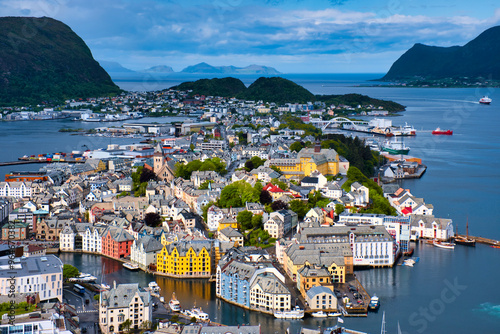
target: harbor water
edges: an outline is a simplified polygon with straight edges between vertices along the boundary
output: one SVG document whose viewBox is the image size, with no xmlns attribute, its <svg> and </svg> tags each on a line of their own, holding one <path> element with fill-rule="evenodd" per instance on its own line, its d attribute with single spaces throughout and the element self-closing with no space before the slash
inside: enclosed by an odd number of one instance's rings
<svg viewBox="0 0 500 334">
<path fill-rule="evenodd" d="M 355 85 L 381 76 L 373 75 L 360 76 L 296 75 L 289 78 L 318 94 L 334 94 L 357 93 L 394 101 L 407 106 L 407 110 L 392 119 L 394 125 L 411 124 L 417 129 L 417 136 L 403 139 L 410 148 L 410 155 L 420 158 L 428 168 L 422 179 L 403 181 L 401 185 L 434 206 L 436 217 L 451 218 L 462 234 L 468 217 L 470 234 L 500 240 L 500 170 L 497 165 L 500 160 L 500 140 L 498 134 L 500 119 L 500 90 L 488 88 L 453 88 L 449 89 L 368 87 Z M 369 293 L 380 297 L 381 306 L 378 313 L 371 313 L 365 318 L 343 318 L 346 327 L 372 333 L 379 333 L 383 310 L 385 311 L 387 333 L 396 333 L 398 321 L 403 333 L 498 333 L 500 326 L 500 297 L 496 281 L 500 274 L 500 250 L 479 244 L 474 248 L 456 246 L 454 250 L 440 249 L 427 244 L 417 244 L 415 255 L 421 259 L 414 267 L 397 266 L 392 268 L 362 270 L 354 272 Z M 209 314 L 212 321 L 230 325 L 241 324 L 261 324 L 263 333 L 284 333 L 289 326 L 291 333 L 297 333 L 301 326 L 309 328 L 323 328 L 336 324 L 334 319 L 277 320 L 270 316 L 245 310 L 216 300 L 214 284 L 206 281 L 173 279 L 157 277 L 141 272 L 131 272 L 123 268 L 120 262 L 94 255 L 78 254 L 61 254 L 61 260 L 99 277 L 109 284 L 115 279 L 117 283 L 138 282 L 143 286 L 156 279 L 166 300 L 175 292 L 183 307 L 189 308 L 196 304 Z M 61 151 L 81 150 L 83 145 L 93 148 L 104 147 L 111 142 L 109 138 L 73 136 L 56 132 L 63 127 L 94 127 L 95 125 L 62 120 L 28 122 L 0 122 L 0 161 L 14 161 L 18 156 Z M 453 136 L 433 136 L 430 132 L 437 127 L 454 130 Z M 34 170 L 35 166 L 10 166 L 0 168 L 0 174 L 15 170 Z M 492 105 L 479 105 L 477 100 L 486 94 L 493 99 Z M 111 139 L 112 143 L 120 143 L 133 139 Z M 133 90 L 133 83 L 117 82 Z"/>
</svg>

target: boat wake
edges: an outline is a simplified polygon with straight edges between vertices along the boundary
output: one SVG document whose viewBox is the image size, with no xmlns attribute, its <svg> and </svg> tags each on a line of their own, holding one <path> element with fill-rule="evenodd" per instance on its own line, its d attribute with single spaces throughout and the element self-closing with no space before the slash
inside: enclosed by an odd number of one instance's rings
<svg viewBox="0 0 500 334">
<path fill-rule="evenodd" d="M 476 311 L 488 314 L 488 315 L 500 318 L 500 305 L 496 305 L 492 303 L 486 302 L 488 303 L 483 303 L 479 305 L 479 308 L 474 310 L 475 311 Z"/>
</svg>

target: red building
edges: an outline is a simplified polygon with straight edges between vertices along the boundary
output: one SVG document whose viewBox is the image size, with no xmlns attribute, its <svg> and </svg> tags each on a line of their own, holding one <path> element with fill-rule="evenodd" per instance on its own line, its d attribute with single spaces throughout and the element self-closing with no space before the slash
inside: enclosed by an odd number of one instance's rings
<svg viewBox="0 0 500 334">
<path fill-rule="evenodd" d="M 134 240 L 133 236 L 128 233 L 125 229 L 118 227 L 109 227 L 105 232 L 102 238 L 102 254 L 117 259 L 124 258 L 130 255 L 131 247 Z"/>
</svg>

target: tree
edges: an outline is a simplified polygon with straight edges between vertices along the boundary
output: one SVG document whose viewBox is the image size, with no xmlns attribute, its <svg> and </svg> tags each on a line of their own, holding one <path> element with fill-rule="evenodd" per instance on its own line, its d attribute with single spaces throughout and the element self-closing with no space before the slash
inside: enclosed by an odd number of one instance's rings
<svg viewBox="0 0 500 334">
<path fill-rule="evenodd" d="M 153 227 L 157 227 L 162 221 L 161 217 L 158 213 L 152 212 L 148 213 L 147 213 L 144 218 L 144 223 L 148 226 Z"/>
<path fill-rule="evenodd" d="M 249 210 L 246 210 L 239 212 L 236 219 L 239 224 L 240 224 L 241 228 L 243 231 L 248 230 L 252 228 L 252 219 L 253 215 L 252 212 L 248 211 Z"/>
<path fill-rule="evenodd" d="M 209 188 L 209 184 L 211 183 L 210 180 L 207 180 L 202 183 L 200 185 L 198 189 L 200 190 L 204 190 Z"/>
<path fill-rule="evenodd" d="M 129 319 L 125 320 L 121 325 L 120 323 L 121 330 L 128 331 L 129 331 L 131 326 L 132 326 L 132 321 Z"/>
<path fill-rule="evenodd" d="M 283 209 L 287 209 L 288 208 L 288 204 L 280 200 L 278 200 L 271 203 L 271 207 L 273 211 L 278 211 Z"/>
<path fill-rule="evenodd" d="M 272 195 L 266 190 L 262 190 L 260 194 L 260 203 L 265 205 L 266 204 L 271 204 L 273 201 Z"/>
<path fill-rule="evenodd" d="M 278 186 L 279 188 L 283 190 L 287 190 L 288 188 L 288 184 L 284 182 L 277 179 L 278 178 L 273 178 L 272 180 L 271 178 L 271 183 Z"/>
<path fill-rule="evenodd" d="M 233 183 L 226 186 L 222 189 L 220 197 L 218 201 L 218 206 L 223 208 L 234 207 L 240 207 L 244 206 L 246 202 L 258 202 L 260 193 L 253 187 L 248 183 L 242 180 Z"/>
<path fill-rule="evenodd" d="M 294 200 L 289 203 L 289 209 L 297 213 L 299 219 L 301 219 L 306 215 L 309 210 L 309 209 L 308 205 L 304 202 L 300 200 Z"/>
<path fill-rule="evenodd" d="M 66 264 L 64 265 L 63 266 L 63 277 L 65 280 L 69 278 L 76 277 L 77 277 L 80 275 L 80 271 L 78 271 L 78 269 L 74 267 L 70 264 Z"/>
<path fill-rule="evenodd" d="M 142 183 L 147 182 L 151 180 L 157 180 L 157 177 L 155 173 L 151 170 L 147 168 L 143 168 L 139 178 L 139 181 L 142 185 Z"/>
<path fill-rule="evenodd" d="M 262 228 L 262 219 L 263 219 L 261 214 L 254 214 L 251 220 L 252 226 L 254 228 Z"/>
<path fill-rule="evenodd" d="M 292 151 L 299 152 L 305 146 L 303 142 L 297 141 L 293 143 L 292 143 L 289 148 L 291 152 Z"/>
<path fill-rule="evenodd" d="M 63 277 L 65 280 L 70 278 L 77 277 L 78 277 L 80 273 L 78 269 L 75 267 L 69 264 L 64 264 L 63 267 Z"/>
<path fill-rule="evenodd" d="M 210 201 L 210 202 L 203 206 L 202 209 L 202 215 L 205 222 L 207 222 L 208 218 L 207 216 L 208 212 L 208 210 L 211 206 L 217 204 L 213 201 Z"/>
<path fill-rule="evenodd" d="M 345 208 L 342 204 L 336 204 L 335 207 L 335 214 L 338 216 L 342 213 L 344 212 Z"/>
</svg>

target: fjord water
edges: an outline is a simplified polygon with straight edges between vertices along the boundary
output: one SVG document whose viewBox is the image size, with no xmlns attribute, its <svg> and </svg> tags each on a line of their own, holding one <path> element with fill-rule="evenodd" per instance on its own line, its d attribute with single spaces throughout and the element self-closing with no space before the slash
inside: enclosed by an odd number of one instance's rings
<svg viewBox="0 0 500 334">
<path fill-rule="evenodd" d="M 314 93 L 323 94 L 359 93 L 382 99 L 392 100 L 407 106 L 407 110 L 391 120 L 396 125 L 402 125 L 406 122 L 419 130 L 415 138 L 405 138 L 405 142 L 411 149 L 409 154 L 421 158 L 429 168 L 421 179 L 403 182 L 402 186 L 411 190 L 414 195 L 433 205 L 436 217 L 450 218 L 462 233 L 468 216 L 470 234 L 500 240 L 499 210 L 500 200 L 500 140 L 498 134 L 500 115 L 500 89 L 482 88 L 458 88 L 448 89 L 371 87 L 357 86 L 382 75 L 285 75 Z M 436 248 L 426 244 L 417 244 L 415 255 L 421 258 L 414 268 L 398 266 L 391 268 L 356 271 L 356 275 L 370 294 L 377 294 L 381 301 L 380 311 L 365 318 L 344 318 L 346 327 L 372 333 L 380 332 L 382 311 L 386 311 L 387 333 L 396 333 L 398 321 L 403 333 L 498 333 L 500 326 L 500 295 L 497 282 L 500 275 L 500 250 L 478 244 L 475 249 L 457 245 L 454 251 Z M 244 310 L 215 299 L 215 286 L 204 281 L 156 278 L 167 301 L 174 290 L 184 308 L 190 308 L 195 303 L 209 313 L 213 321 L 230 325 L 248 323 L 262 325 L 262 333 L 284 333 L 289 326 L 291 333 L 296 333 L 301 326 L 309 328 L 326 327 L 337 323 L 334 319 L 305 319 L 301 321 L 276 320 L 270 316 Z M 39 121 L 35 122 L 0 122 L 0 161 L 14 160 L 21 155 L 80 149 L 83 144 L 93 148 L 109 144 L 109 138 L 84 137 L 58 133 L 60 127 L 93 127 L 95 124 L 71 123 L 67 121 Z M 143 287 L 156 277 L 140 272 L 133 273 L 123 269 L 119 262 L 93 255 L 61 254 L 62 262 L 74 264 L 82 270 L 99 276 L 104 262 L 106 283 L 139 282 Z M 434 136 L 429 132 L 437 127 L 454 130 L 453 136 Z M 494 99 L 489 107 L 476 103 L 484 94 Z M 0 168 L 1 174 L 21 167 Z M 140 90 L 129 83 L 127 89 Z"/>
</svg>

